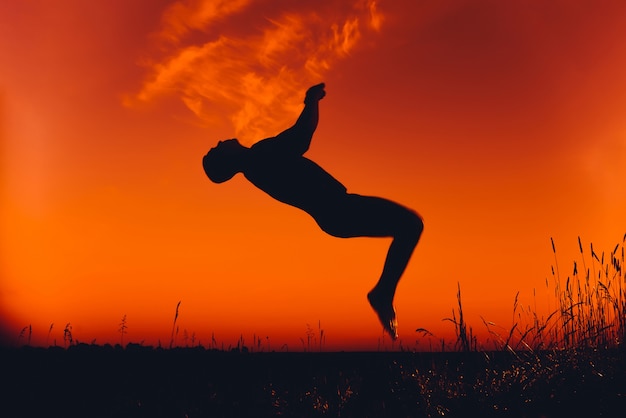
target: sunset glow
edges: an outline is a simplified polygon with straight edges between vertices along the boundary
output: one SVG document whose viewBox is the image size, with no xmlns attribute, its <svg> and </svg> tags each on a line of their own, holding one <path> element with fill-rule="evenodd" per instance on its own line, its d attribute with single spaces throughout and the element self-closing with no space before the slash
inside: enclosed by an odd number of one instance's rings
<svg viewBox="0 0 626 418">
<path fill-rule="evenodd" d="M 33 345 L 63 344 L 63 328 L 70 322 L 74 337 L 82 342 L 118 343 L 120 318 L 127 315 L 126 341 L 169 345 L 176 306 L 180 300 L 176 342 L 233 345 L 242 337 L 249 345 L 258 336 L 272 349 L 302 349 L 307 333 L 324 331 L 327 350 L 378 349 L 382 331 L 364 296 L 381 274 L 389 239 L 338 239 L 324 234 L 307 214 L 273 200 L 239 175 L 223 185 L 211 184 L 202 171 L 201 158 L 218 140 L 237 137 L 247 146 L 288 128 L 298 116 L 307 87 L 325 81 L 327 96 L 320 102 L 320 123 L 307 155 L 345 184 L 350 192 L 385 197 L 416 210 L 424 219 L 426 229 L 399 287 L 396 302 L 401 343 L 414 348 L 418 327 L 430 330 L 437 338 L 451 338 L 454 329 L 443 319 L 452 315 L 460 282 L 466 319 L 480 335 L 482 318 L 509 327 L 516 292 L 523 304 L 547 313 L 554 306 L 547 286 L 555 260 L 549 238 L 554 238 L 562 277 L 570 276 L 580 237 L 585 247 L 609 252 L 626 234 L 626 9 L 624 1 L 452 1 L 328 0 L 313 2 L 238 0 L 40 1 L 3 2 L 0 6 L 0 313 L 4 344 L 24 344 L 30 333 Z"/>
</svg>

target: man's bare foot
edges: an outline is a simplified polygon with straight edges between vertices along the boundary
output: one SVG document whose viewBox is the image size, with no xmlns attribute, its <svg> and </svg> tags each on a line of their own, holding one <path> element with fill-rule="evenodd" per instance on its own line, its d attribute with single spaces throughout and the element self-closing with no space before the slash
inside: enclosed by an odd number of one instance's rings
<svg viewBox="0 0 626 418">
<path fill-rule="evenodd" d="M 384 329 L 391 337 L 394 340 L 398 338 L 397 329 L 397 320 L 395 310 L 392 305 L 392 301 L 379 295 L 375 289 L 367 293 L 368 300 L 371 306 L 377 315 Z"/>
</svg>

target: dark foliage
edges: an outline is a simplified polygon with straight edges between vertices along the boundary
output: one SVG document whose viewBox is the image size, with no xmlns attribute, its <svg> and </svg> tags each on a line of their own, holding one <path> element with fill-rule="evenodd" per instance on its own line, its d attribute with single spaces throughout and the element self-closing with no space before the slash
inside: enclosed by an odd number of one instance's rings
<svg viewBox="0 0 626 418">
<path fill-rule="evenodd" d="M 75 417 L 278 417 L 463 417 L 469 416 L 504 417 L 620 416 L 626 407 L 626 359 L 621 351 L 556 351 L 537 353 L 412 353 L 408 352 L 268 353 L 228 352 L 198 348 L 156 349 L 130 344 L 125 348 L 79 344 L 68 348 L 23 348 L 0 351 L 4 385 L 0 415 L 7 418 L 52 416 Z"/>
</svg>

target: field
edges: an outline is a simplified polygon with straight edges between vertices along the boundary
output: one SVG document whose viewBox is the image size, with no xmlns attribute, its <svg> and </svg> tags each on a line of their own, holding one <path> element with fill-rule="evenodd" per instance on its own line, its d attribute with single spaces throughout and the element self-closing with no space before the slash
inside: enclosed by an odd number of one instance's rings
<svg viewBox="0 0 626 418">
<path fill-rule="evenodd" d="M 516 354 L 507 352 L 427 353 L 394 352 L 268 353 L 229 352 L 196 348 L 155 349 L 137 346 L 93 346 L 80 344 L 68 348 L 23 348 L 4 350 L 1 361 L 5 388 L 2 392 L 2 417 L 72 416 L 89 417 L 338 417 L 461 417 L 470 416 L 493 417 L 619 417 L 626 408 L 626 359 L 623 351 L 574 350 Z"/>
<path fill-rule="evenodd" d="M 464 318 L 460 286 L 457 295 L 458 304 L 449 320 L 456 332 L 456 341 L 439 343 L 440 351 L 340 352 L 318 352 L 255 352 L 241 344 L 226 350 L 200 347 L 179 347 L 172 341 L 169 348 L 124 344 L 125 316 L 120 324 L 121 342 L 115 346 L 78 343 L 72 340 L 70 323 L 66 325 L 64 347 L 39 348 L 30 346 L 30 327 L 25 327 L 18 337 L 16 347 L 0 349 L 0 369 L 4 388 L 0 392 L 0 417 L 181 417 L 475 417 L 623 417 L 626 405 L 626 274 L 623 269 L 625 237 L 609 254 L 597 254 L 591 245 L 589 267 L 579 239 L 581 260 L 569 277 L 561 279 L 554 243 L 555 262 L 551 284 L 558 307 L 546 317 L 522 308 L 516 297 L 513 309 L 514 325 L 505 332 L 497 333 L 492 323 L 484 322 L 492 337 L 489 348 L 477 340 Z M 416 330 L 427 338 L 428 330 Z M 178 317 L 177 306 L 172 335 Z"/>
</svg>

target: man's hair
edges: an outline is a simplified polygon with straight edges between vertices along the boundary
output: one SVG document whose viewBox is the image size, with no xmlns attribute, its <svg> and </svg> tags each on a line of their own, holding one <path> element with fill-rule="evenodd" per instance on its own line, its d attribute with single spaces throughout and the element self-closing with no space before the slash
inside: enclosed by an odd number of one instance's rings
<svg viewBox="0 0 626 418">
<path fill-rule="evenodd" d="M 203 157 L 203 167 L 206 174 L 210 180 L 216 183 L 221 183 L 227 181 L 235 175 L 237 171 L 234 168 L 230 156 L 220 151 L 219 147 L 211 150 Z"/>
</svg>

